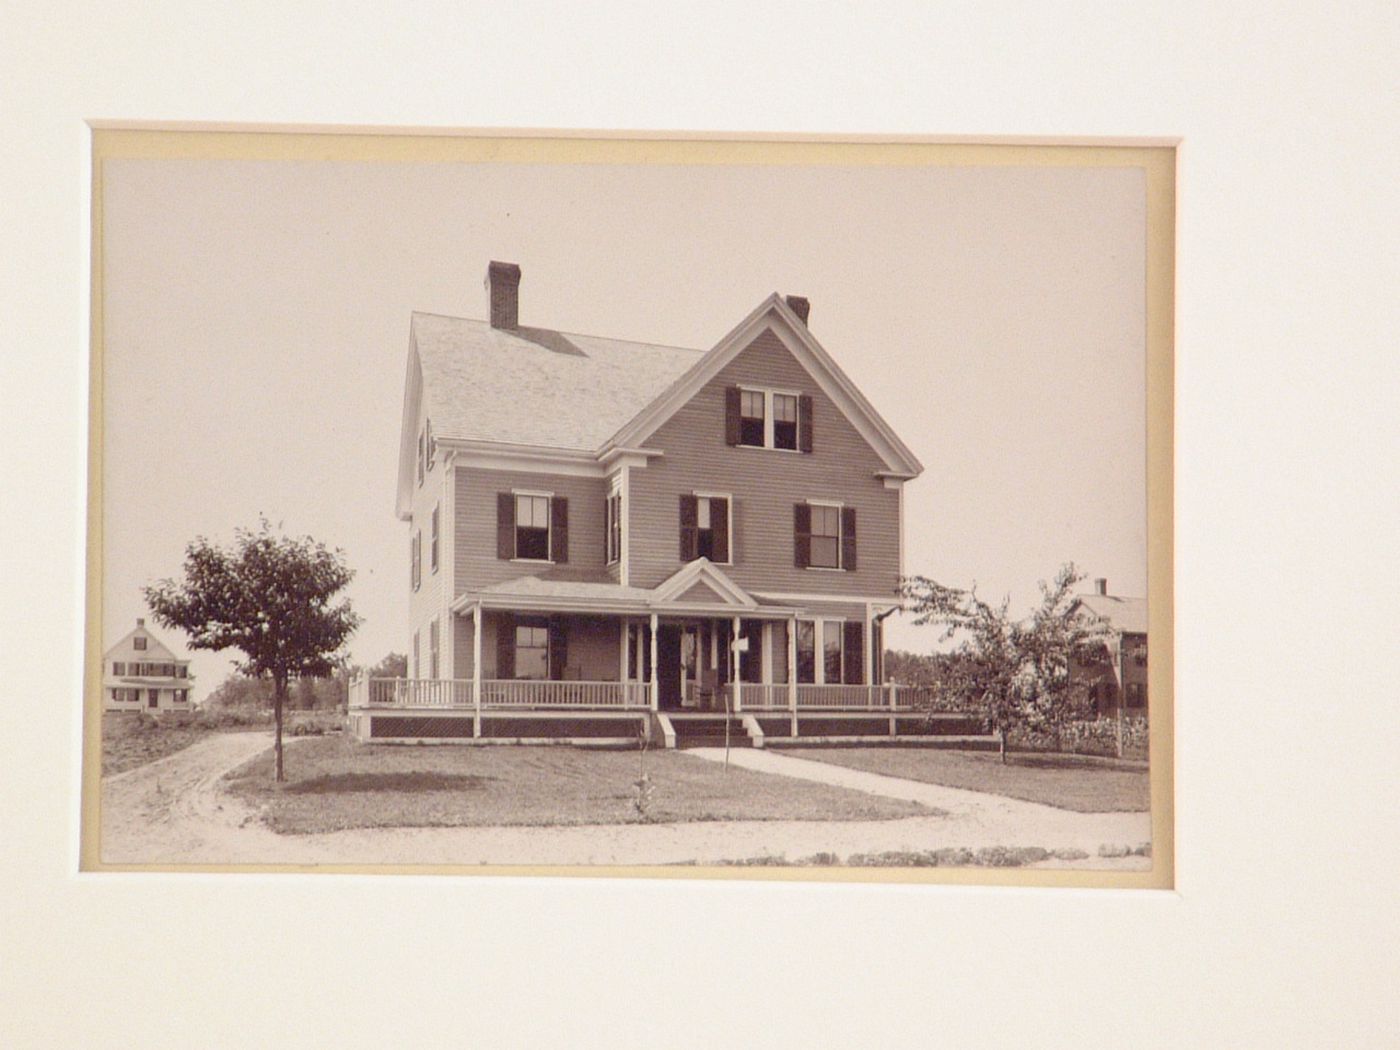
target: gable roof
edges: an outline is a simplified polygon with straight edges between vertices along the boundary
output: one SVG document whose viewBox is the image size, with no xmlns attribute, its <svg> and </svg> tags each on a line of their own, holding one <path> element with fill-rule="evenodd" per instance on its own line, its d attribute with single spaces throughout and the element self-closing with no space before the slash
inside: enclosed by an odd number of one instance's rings
<svg viewBox="0 0 1400 1050">
<path fill-rule="evenodd" d="M 776 291 L 760 303 L 754 310 L 666 390 L 608 440 L 602 451 L 640 445 L 748 346 L 765 329 L 772 330 L 825 393 L 837 405 L 885 463 L 889 476 L 911 478 L 922 472 L 922 464 L 893 431 Z"/>
<path fill-rule="evenodd" d="M 137 656 L 143 661 L 189 663 L 176 657 L 174 653 L 139 621 L 136 626 L 108 649 L 104 654 L 104 659 L 109 660 L 117 656 Z M 133 646 L 133 638 L 142 637 L 147 639 L 146 649 L 138 650 Z"/>
<path fill-rule="evenodd" d="M 593 452 L 699 359 L 701 351 L 523 327 L 512 331 L 492 328 L 488 322 L 421 313 L 412 314 L 412 340 L 421 364 L 427 411 L 437 439 L 493 442 Z"/>
<path fill-rule="evenodd" d="M 1124 633 L 1147 633 L 1147 601 L 1143 598 L 1093 594 L 1079 596 L 1076 601 L 1076 608 L 1082 608 L 1106 622 L 1117 631 Z"/>
<path fill-rule="evenodd" d="M 598 461 L 610 453 L 639 446 L 766 329 L 772 330 L 877 453 L 892 478 L 913 478 L 923 471 L 920 463 L 813 336 L 780 295 L 772 293 L 709 351 L 599 337 L 523 326 L 513 330 L 494 328 L 488 322 L 420 312 L 412 313 L 400 449 L 398 513 L 406 516 L 415 466 L 418 416 L 425 407 L 435 440 Z"/>
</svg>

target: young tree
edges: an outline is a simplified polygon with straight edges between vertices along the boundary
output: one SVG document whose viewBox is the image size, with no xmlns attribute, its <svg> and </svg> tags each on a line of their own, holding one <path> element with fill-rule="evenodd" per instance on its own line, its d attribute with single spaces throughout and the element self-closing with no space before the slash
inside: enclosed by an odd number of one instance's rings
<svg viewBox="0 0 1400 1050">
<path fill-rule="evenodd" d="M 293 679 L 326 675 L 333 671 L 340 650 L 361 621 L 346 599 L 332 606 L 332 600 L 354 577 L 339 550 L 332 551 L 310 537 L 292 538 L 276 532 L 264 517 L 257 531 L 239 529 L 230 548 L 217 547 L 201 536 L 187 545 L 183 580 L 165 579 L 143 589 L 145 599 L 158 624 L 183 630 L 191 637 L 190 648 L 211 650 L 238 649 L 246 657 L 237 669 L 252 678 L 271 678 L 275 729 L 275 780 L 284 781 L 282 729 L 288 683 Z"/>
<path fill-rule="evenodd" d="M 953 589 L 918 575 L 901 581 L 901 593 L 917 625 L 934 623 L 944 627 L 942 640 L 961 639 L 936 686 L 945 701 L 978 705 L 983 711 L 988 730 L 999 735 L 1002 762 L 1006 761 L 1008 733 L 1018 726 L 1030 731 L 1056 731 L 1068 721 L 1086 715 L 1090 702 L 1090 683 L 1071 675 L 1071 664 L 1093 664 L 1101 660 L 1108 629 L 1102 623 L 1072 615 L 1075 584 L 1084 578 L 1070 563 L 1061 568 L 1052 583 L 1040 582 L 1041 603 L 1026 620 L 1013 620 L 1009 613 L 1009 598 L 994 606 L 979 598 L 975 588 L 968 590 Z"/>
</svg>

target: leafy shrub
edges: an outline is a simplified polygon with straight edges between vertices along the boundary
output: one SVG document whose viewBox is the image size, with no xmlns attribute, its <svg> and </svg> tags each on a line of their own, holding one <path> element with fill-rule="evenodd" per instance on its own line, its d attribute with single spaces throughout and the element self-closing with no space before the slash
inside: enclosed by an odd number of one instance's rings
<svg viewBox="0 0 1400 1050">
<path fill-rule="evenodd" d="M 1013 731 L 1008 740 L 1012 746 L 1023 750 L 1053 751 L 1113 757 L 1117 755 L 1118 719 L 1113 716 L 1104 716 L 1095 719 L 1072 721 L 1060 727 L 1059 732 L 1022 730 Z M 1148 745 L 1148 724 L 1145 716 L 1126 716 L 1123 721 L 1123 735 L 1124 757 L 1146 758 Z"/>
</svg>

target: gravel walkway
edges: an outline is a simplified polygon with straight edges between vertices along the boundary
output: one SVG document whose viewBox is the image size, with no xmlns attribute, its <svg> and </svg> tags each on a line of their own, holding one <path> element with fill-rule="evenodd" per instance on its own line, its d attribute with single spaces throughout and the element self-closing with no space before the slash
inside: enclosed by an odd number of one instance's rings
<svg viewBox="0 0 1400 1050">
<path fill-rule="evenodd" d="M 755 821 L 553 827 L 363 829 L 310 835 L 279 835 L 263 827 L 245 805 L 223 790 L 220 777 L 271 745 L 270 733 L 219 734 L 156 762 L 104 780 L 102 798 L 102 859 L 110 864 L 268 864 L 641 865 L 718 862 L 768 856 L 796 859 L 824 851 L 846 857 L 853 853 L 1002 845 L 1084 849 L 1090 856 L 1080 867 L 1149 867 L 1144 857 L 1114 862 L 1097 858 L 1099 845 L 1135 846 L 1149 839 L 1147 814 L 1079 814 L 1004 798 L 890 778 L 765 752 L 735 751 L 733 761 L 755 768 L 925 802 L 950 815 L 862 822 Z M 697 748 L 691 754 L 722 760 L 723 752 Z"/>
</svg>

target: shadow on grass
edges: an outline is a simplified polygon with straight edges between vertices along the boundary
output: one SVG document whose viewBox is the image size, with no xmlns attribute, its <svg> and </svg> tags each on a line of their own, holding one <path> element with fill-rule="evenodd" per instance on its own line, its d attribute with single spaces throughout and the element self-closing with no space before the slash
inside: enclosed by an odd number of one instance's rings
<svg viewBox="0 0 1400 1050">
<path fill-rule="evenodd" d="M 1059 753 L 1043 753 L 1019 751 L 1012 751 L 1009 755 L 1009 765 L 1036 768 L 1082 771 L 1088 769 L 1103 769 L 1130 772 L 1142 772 L 1142 764 L 1131 759 L 1120 759 L 1110 756 L 1082 755 Z"/>
<path fill-rule="evenodd" d="M 316 777 L 287 784 L 282 790 L 288 794 L 309 794 L 313 795 L 367 792 L 388 792 L 411 793 L 435 791 L 462 791 L 479 790 L 496 778 L 464 774 L 449 774 L 433 772 L 388 772 L 384 773 L 347 773 Z"/>
</svg>

